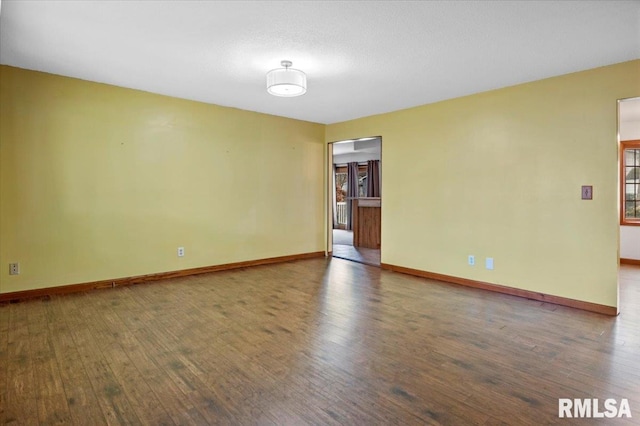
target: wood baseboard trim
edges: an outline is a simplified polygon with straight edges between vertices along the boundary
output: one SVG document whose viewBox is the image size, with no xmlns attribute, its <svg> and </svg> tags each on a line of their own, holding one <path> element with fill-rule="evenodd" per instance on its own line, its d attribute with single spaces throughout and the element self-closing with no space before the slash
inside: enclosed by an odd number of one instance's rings
<svg viewBox="0 0 640 426">
<path fill-rule="evenodd" d="M 506 294 L 520 297 L 574 308 L 598 313 L 611 316 L 616 316 L 619 312 L 617 308 L 609 306 L 557 296 L 489 283 L 458 277 L 441 274 L 383 263 L 381 265 L 382 269 L 393 271 L 449 283 L 451 283 Z"/>
<path fill-rule="evenodd" d="M 268 258 L 202 267 L 136 276 L 68 285 L 38 289 L 13 292 L 0 294 L 0 303 L 5 302 L 14 302 L 26 299 L 80 292 L 122 286 L 139 284 L 162 280 L 221 271 L 278 263 L 321 257 L 325 257 L 325 251 L 323 251 L 305 253 Z"/>
<path fill-rule="evenodd" d="M 620 258 L 620 264 L 636 265 L 640 265 L 640 260 L 638 259 L 632 259 L 624 258 Z"/>
</svg>

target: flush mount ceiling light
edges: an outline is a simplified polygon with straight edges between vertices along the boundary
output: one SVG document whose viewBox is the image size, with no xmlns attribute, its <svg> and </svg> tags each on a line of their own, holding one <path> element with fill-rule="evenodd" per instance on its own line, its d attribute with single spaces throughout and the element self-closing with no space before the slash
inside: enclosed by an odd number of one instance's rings
<svg viewBox="0 0 640 426">
<path fill-rule="evenodd" d="M 273 69 L 267 73 L 267 89 L 269 93 L 275 96 L 286 97 L 293 97 L 303 95 L 306 91 L 306 77 L 305 73 L 297 69 L 289 68 L 293 65 L 291 61 L 284 60 L 280 62 L 283 68 Z"/>
</svg>

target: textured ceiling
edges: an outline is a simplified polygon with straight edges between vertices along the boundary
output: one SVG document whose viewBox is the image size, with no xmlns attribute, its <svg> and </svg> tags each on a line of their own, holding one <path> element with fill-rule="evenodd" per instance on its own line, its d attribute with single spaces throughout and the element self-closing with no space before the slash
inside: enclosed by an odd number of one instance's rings
<svg viewBox="0 0 640 426">
<path fill-rule="evenodd" d="M 119 1 L 3 1 L 0 13 L 0 63 L 210 103 L 322 123 L 331 123 L 396 110 L 576 71 L 640 58 L 640 1 L 460 1 L 448 2 L 354 1 L 329 2 Z M 286 58 L 308 74 L 308 94 L 297 98 L 277 98 L 266 94 L 265 74 Z"/>
<path fill-rule="evenodd" d="M 620 103 L 619 116 L 619 120 L 622 122 L 627 122 L 640 121 L 640 98 L 632 98 L 624 101 Z"/>
<path fill-rule="evenodd" d="M 377 138 L 363 140 L 359 140 L 356 142 L 352 140 L 337 142 L 333 144 L 333 155 L 337 155 L 357 153 L 367 153 L 380 154 L 381 150 L 381 139 L 376 137 Z"/>
</svg>

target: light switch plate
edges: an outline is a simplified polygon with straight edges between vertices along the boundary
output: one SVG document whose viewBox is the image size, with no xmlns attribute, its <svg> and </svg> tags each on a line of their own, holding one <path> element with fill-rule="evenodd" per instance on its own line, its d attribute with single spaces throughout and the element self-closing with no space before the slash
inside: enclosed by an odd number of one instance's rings
<svg viewBox="0 0 640 426">
<path fill-rule="evenodd" d="M 592 200 L 593 196 L 593 187 L 590 185 L 583 185 L 581 191 L 582 197 L 582 200 Z"/>
</svg>

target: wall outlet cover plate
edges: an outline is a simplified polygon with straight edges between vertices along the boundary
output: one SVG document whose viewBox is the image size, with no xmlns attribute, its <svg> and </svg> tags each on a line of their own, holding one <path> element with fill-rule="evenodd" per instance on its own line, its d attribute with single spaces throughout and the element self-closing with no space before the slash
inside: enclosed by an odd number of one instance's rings
<svg viewBox="0 0 640 426">
<path fill-rule="evenodd" d="M 493 270 L 494 268 L 494 262 L 493 258 L 486 258 L 485 262 L 485 266 L 487 270 Z"/>
</svg>

